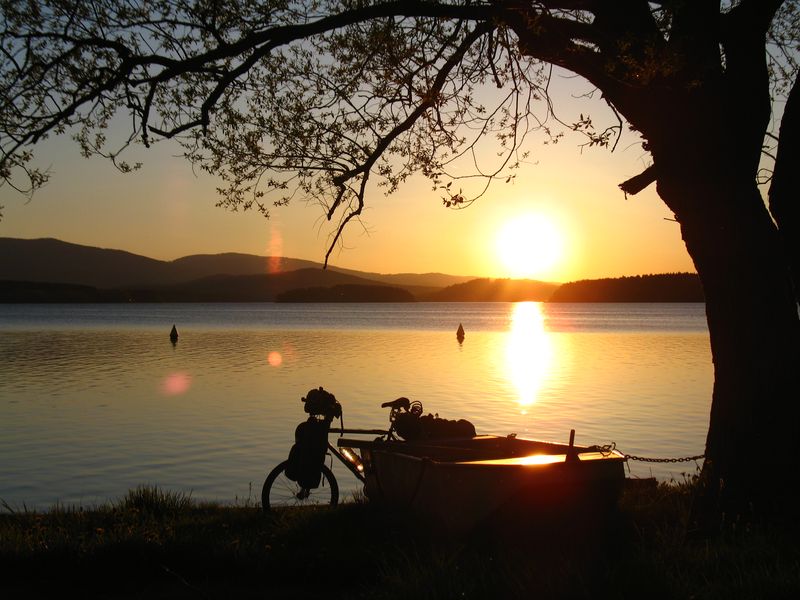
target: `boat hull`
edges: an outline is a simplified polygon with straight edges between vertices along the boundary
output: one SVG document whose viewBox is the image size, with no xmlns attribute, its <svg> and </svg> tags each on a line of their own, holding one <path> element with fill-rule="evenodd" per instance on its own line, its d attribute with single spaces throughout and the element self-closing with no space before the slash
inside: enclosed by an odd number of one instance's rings
<svg viewBox="0 0 800 600">
<path fill-rule="evenodd" d="M 487 436 L 480 436 L 469 440 L 450 440 L 433 443 L 377 442 L 364 444 L 360 448 L 365 467 L 365 490 L 369 499 L 392 506 L 410 507 L 451 532 L 467 531 L 486 523 L 519 525 L 573 515 L 603 512 L 614 507 L 624 484 L 624 457 L 619 452 L 544 442 Z"/>
</svg>

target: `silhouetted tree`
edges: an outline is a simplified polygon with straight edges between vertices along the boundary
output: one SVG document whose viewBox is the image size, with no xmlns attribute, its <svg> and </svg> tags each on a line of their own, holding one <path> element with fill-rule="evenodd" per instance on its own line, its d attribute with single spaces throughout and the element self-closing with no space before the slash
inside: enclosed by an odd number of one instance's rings
<svg viewBox="0 0 800 600">
<path fill-rule="evenodd" d="M 788 506 L 788 496 L 777 482 L 793 470 L 793 448 L 798 436 L 798 303 L 789 272 L 798 273 L 798 101 L 796 97 L 798 6 L 795 0 L 509 0 L 391 1 L 179 0 L 3 0 L 0 138 L 0 176 L 23 191 L 35 190 L 48 176 L 33 166 L 30 147 L 51 134 L 72 132 L 86 154 L 109 155 L 124 172 L 135 168 L 106 146 L 105 132 L 114 117 L 127 114 L 133 124 L 121 147 L 137 140 L 147 145 L 159 138 L 178 138 L 190 160 L 225 180 L 221 205 L 263 210 L 300 196 L 320 202 L 334 225 L 333 249 L 345 225 L 360 214 L 372 181 L 392 192 L 413 172 L 429 176 L 448 206 L 463 207 L 480 195 L 453 166 L 468 160 L 482 185 L 514 176 L 526 135 L 535 129 L 558 138 L 547 89 L 553 65 L 580 75 L 596 87 L 619 119 L 612 127 L 596 129 L 588 116 L 571 125 L 592 145 L 613 146 L 625 123 L 639 133 L 653 165 L 620 186 L 632 195 L 655 181 L 659 195 L 674 214 L 703 285 L 716 376 L 703 475 L 706 484 L 695 513 L 707 526 L 724 514 L 778 514 Z M 497 161 L 482 162 L 483 139 L 498 137 L 502 151 Z M 773 100 L 788 97 L 779 134 L 771 127 L 780 117 Z M 772 177 L 768 212 L 757 182 Z"/>
</svg>

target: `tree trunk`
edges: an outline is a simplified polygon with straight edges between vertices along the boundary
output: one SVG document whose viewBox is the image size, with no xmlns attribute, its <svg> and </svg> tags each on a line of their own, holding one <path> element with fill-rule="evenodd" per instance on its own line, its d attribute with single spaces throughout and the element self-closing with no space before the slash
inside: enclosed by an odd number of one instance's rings
<svg viewBox="0 0 800 600">
<path fill-rule="evenodd" d="M 697 528 L 708 529 L 744 518 L 781 515 L 791 508 L 783 480 L 794 471 L 794 448 L 800 422 L 800 321 L 786 254 L 776 224 L 771 220 L 755 181 L 771 107 L 769 75 L 765 51 L 767 26 L 782 1 L 739 2 L 721 15 L 718 1 L 668 3 L 672 21 L 668 38 L 663 39 L 644 2 L 635 13 L 628 2 L 604 8 L 590 7 L 596 17 L 591 26 L 599 52 L 586 53 L 584 48 L 569 47 L 570 31 L 549 33 L 533 9 L 530 15 L 515 9 L 507 21 L 519 34 L 521 50 L 585 76 L 646 140 L 654 162 L 653 169 L 621 185 L 625 192 L 633 194 L 656 177 L 659 194 L 681 225 L 682 236 L 704 287 L 715 379 L 701 486 L 692 515 Z M 788 219 L 796 222 L 796 207 L 779 194 L 777 210 L 795 210 Z M 793 145 L 782 164 L 792 175 L 797 169 Z M 794 178 L 787 178 L 785 190 L 795 191 Z"/>
<path fill-rule="evenodd" d="M 693 508 L 693 527 L 704 532 L 744 519 L 785 514 L 791 509 L 785 478 L 796 470 L 794 449 L 799 427 L 800 322 L 786 259 L 777 229 L 770 218 L 751 173 L 737 173 L 724 158 L 728 153 L 719 146 L 657 156 L 659 194 L 676 214 L 685 243 L 703 284 L 715 379 L 701 486 Z"/>
<path fill-rule="evenodd" d="M 781 123 L 778 149 L 769 193 L 770 211 L 779 227 L 787 255 L 790 259 L 796 299 L 800 299 L 800 171 L 798 167 L 800 163 L 800 85 L 796 79 L 785 105 Z"/>
</svg>

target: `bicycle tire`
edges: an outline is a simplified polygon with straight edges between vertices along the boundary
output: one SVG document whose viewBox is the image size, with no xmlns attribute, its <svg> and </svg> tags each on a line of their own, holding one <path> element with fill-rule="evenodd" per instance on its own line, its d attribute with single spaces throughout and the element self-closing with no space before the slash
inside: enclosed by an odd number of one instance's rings
<svg viewBox="0 0 800 600">
<path fill-rule="evenodd" d="M 267 513 L 275 509 L 287 507 L 309 507 L 336 506 L 338 502 L 338 483 L 332 471 L 326 465 L 322 465 L 322 479 L 320 487 L 308 490 L 303 488 L 296 482 L 291 480 L 284 473 L 288 464 L 288 460 L 277 465 L 268 475 L 262 487 L 262 510 Z"/>
</svg>

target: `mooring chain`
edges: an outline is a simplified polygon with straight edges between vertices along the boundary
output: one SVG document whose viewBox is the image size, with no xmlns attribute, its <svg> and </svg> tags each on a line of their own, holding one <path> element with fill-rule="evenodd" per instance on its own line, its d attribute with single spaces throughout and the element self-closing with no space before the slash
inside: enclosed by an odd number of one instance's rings
<svg viewBox="0 0 800 600">
<path fill-rule="evenodd" d="M 705 458 L 705 454 L 676 458 L 653 458 L 627 454 L 623 453 L 623 457 L 627 460 L 656 463 L 676 463 L 696 461 Z M 590 447 L 590 450 L 596 451 L 601 453 L 604 455 L 610 455 L 616 448 L 616 442 L 611 443 L 606 445 Z"/>
<path fill-rule="evenodd" d="M 627 454 L 623 454 L 624 458 L 630 460 L 655 463 L 675 463 L 696 461 L 705 458 L 705 455 L 699 455 L 676 458 L 651 458 Z"/>
</svg>

